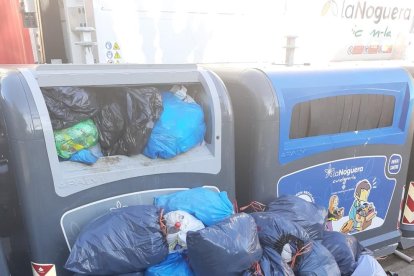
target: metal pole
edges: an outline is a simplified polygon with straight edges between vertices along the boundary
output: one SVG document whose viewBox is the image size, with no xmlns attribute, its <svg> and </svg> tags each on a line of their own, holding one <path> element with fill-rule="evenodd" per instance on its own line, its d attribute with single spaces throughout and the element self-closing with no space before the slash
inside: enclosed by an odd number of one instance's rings
<svg viewBox="0 0 414 276">
<path fill-rule="evenodd" d="M 411 263 L 413 260 L 414 259 L 405 254 L 397 250 L 395 250 L 394 253 L 397 257 L 409 263 Z"/>
<path fill-rule="evenodd" d="M 285 45 L 286 50 L 286 54 L 285 63 L 287 66 L 292 66 L 294 63 L 294 54 L 296 46 L 295 45 L 296 36 L 287 36 L 286 47 Z"/>
<path fill-rule="evenodd" d="M 39 48 L 40 46 L 39 53 L 39 61 L 37 62 L 41 63 L 39 64 L 46 63 L 45 54 L 44 42 L 43 37 L 43 29 L 41 15 L 41 11 L 40 0 L 35 0 L 35 6 L 37 18 L 38 26 L 38 34 L 39 34 L 38 38 Z"/>
</svg>

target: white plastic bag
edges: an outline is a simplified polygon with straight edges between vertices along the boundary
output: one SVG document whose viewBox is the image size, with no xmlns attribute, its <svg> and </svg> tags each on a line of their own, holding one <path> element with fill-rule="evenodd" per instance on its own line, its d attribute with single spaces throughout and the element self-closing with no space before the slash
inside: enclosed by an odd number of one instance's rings
<svg viewBox="0 0 414 276">
<path fill-rule="evenodd" d="M 361 255 L 358 260 L 358 265 L 357 267 L 351 276 L 386 276 L 386 273 L 382 267 L 375 258 L 369 255 Z"/>
<path fill-rule="evenodd" d="M 181 100 L 187 103 L 195 103 L 194 99 L 191 96 L 187 95 L 187 90 L 185 86 L 181 85 L 174 85 L 171 89 L 170 91 L 174 93 L 174 95 L 180 99 Z"/>
<path fill-rule="evenodd" d="M 188 231 L 197 231 L 203 229 L 204 227 L 203 223 L 190 214 L 184 211 L 178 211 L 174 211 L 167 213 L 164 217 L 166 221 L 167 233 L 167 240 L 169 247 L 169 251 L 172 252 L 176 251 L 177 244 L 181 250 L 187 247 L 186 242 L 186 236 Z"/>
</svg>

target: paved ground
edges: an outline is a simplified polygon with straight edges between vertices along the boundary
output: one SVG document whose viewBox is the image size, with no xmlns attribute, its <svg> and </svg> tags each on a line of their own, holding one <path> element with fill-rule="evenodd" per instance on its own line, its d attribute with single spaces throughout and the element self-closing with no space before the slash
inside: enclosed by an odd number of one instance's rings
<svg viewBox="0 0 414 276">
<path fill-rule="evenodd" d="M 386 259 L 380 260 L 378 260 L 383 267 L 386 271 L 391 271 L 395 272 L 400 276 L 414 276 L 414 261 L 410 264 L 398 258 L 398 257 L 394 255 L 390 255 L 385 258 Z M 414 258 L 414 247 L 413 247 L 406 250 L 398 250 L 409 256 L 413 258 Z"/>
</svg>

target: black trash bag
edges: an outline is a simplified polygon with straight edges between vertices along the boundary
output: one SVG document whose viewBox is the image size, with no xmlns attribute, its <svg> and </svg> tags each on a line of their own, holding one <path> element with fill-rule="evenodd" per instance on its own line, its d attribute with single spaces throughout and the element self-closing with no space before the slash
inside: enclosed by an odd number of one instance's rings
<svg viewBox="0 0 414 276">
<path fill-rule="evenodd" d="M 126 110 L 124 120 L 125 125 L 122 134 L 116 142 L 108 147 L 106 145 L 102 145 L 105 155 L 136 155 L 142 153 L 143 150 L 147 142 L 155 123 L 161 115 L 163 108 L 161 94 L 157 88 L 153 87 L 143 87 L 139 88 L 135 87 L 123 87 L 122 89 L 124 93 L 121 94 L 124 98 L 122 102 L 121 107 L 125 104 Z M 111 124 L 116 126 L 118 122 L 117 121 L 111 121 Z M 118 130 L 114 130 L 110 132 L 115 132 Z M 113 118 L 115 120 L 118 115 Z"/>
<path fill-rule="evenodd" d="M 255 219 L 257 226 L 259 239 L 263 249 L 264 250 L 262 259 L 260 264 L 265 275 L 293 275 L 293 272 L 289 265 L 282 259 L 281 255 L 285 249 L 289 249 L 287 253 L 293 255 L 300 251 L 302 248 L 310 242 L 309 234 L 298 224 L 278 215 L 274 212 L 258 212 L 250 214 Z"/>
<path fill-rule="evenodd" d="M 341 273 L 335 259 L 329 251 L 320 242 L 312 241 L 309 247 L 309 251 L 306 251 L 301 255 L 297 257 L 293 270 L 294 270 L 296 276 L 340 276 Z"/>
<path fill-rule="evenodd" d="M 188 254 L 191 266 L 197 276 L 224 275 L 228 276 L 237 275 L 242 275 L 244 271 L 250 268 L 252 264 L 260 260 L 262 255 L 262 251 L 257 234 L 257 227 L 253 219 L 250 215 L 243 213 L 239 213 L 214 225 L 195 232 L 187 232 L 187 240 Z"/>
<path fill-rule="evenodd" d="M 336 261 L 341 272 L 341 276 L 351 276 L 358 264 L 358 258 L 361 253 L 364 249 L 363 247 L 354 236 L 332 231 L 325 231 L 323 237 L 321 241 L 322 245 L 326 247 L 331 253 L 334 257 Z"/>
<path fill-rule="evenodd" d="M 77 87 L 48 87 L 46 88 L 42 88 L 42 91 L 47 108 L 49 112 L 53 129 L 58 130 L 70 127 L 78 123 L 94 116 L 98 112 L 99 108 L 95 94 L 91 91 L 86 90 L 88 89 Z"/>
<path fill-rule="evenodd" d="M 126 110 L 125 99 L 125 92 L 121 91 L 115 91 L 112 93 L 106 93 L 102 92 L 98 100 L 99 100 L 100 109 L 94 119 L 96 125 L 97 125 L 99 133 L 99 141 L 103 154 L 107 156 L 111 149 L 117 142 L 123 134 L 126 125 L 125 121 L 126 117 L 124 110 Z"/>
<path fill-rule="evenodd" d="M 77 239 L 66 263 L 65 268 L 74 272 L 83 274 L 106 275 L 112 275 L 143 271 L 143 270 L 164 260 L 168 253 L 168 245 L 159 225 L 160 216 L 160 212 L 157 207 L 150 205 L 137 205 L 114 210 L 100 217 L 86 225 L 82 230 Z"/>
<path fill-rule="evenodd" d="M 159 118 L 163 110 L 162 103 L 162 98 L 159 90 L 153 87 L 137 88 L 126 87 L 125 89 L 126 93 L 127 119 L 127 124 L 125 132 L 123 136 L 120 140 L 120 145 L 119 150 L 124 151 L 126 155 L 134 155 L 142 153 L 143 150 L 147 142 L 155 123 Z"/>
<path fill-rule="evenodd" d="M 297 223 L 305 229 L 308 233 L 311 239 L 321 239 L 323 235 L 325 228 L 325 223 L 328 213 L 326 209 L 313 203 L 307 201 L 300 198 L 296 196 L 286 195 L 277 198 L 268 205 L 268 212 L 275 212 L 277 215 L 282 216 Z"/>
</svg>

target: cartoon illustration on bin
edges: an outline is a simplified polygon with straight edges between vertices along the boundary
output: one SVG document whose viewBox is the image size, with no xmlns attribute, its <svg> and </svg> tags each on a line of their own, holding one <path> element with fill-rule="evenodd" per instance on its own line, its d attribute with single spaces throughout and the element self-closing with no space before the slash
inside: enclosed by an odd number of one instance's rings
<svg viewBox="0 0 414 276">
<path fill-rule="evenodd" d="M 371 183 L 365 179 L 358 182 L 355 188 L 354 193 L 354 201 L 350 209 L 348 216 L 349 220 L 342 225 L 341 230 L 342 233 L 352 233 L 362 231 L 369 227 L 376 216 L 376 212 L 374 204 L 372 202 L 368 202 L 368 198 L 371 190 Z"/>
<path fill-rule="evenodd" d="M 331 231 L 333 231 L 332 222 L 340 220 L 343 217 L 344 213 L 344 208 L 342 207 L 339 208 L 339 197 L 336 195 L 332 195 L 329 200 L 328 211 L 328 216 L 326 226 L 326 230 Z"/>
</svg>

